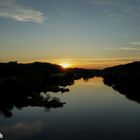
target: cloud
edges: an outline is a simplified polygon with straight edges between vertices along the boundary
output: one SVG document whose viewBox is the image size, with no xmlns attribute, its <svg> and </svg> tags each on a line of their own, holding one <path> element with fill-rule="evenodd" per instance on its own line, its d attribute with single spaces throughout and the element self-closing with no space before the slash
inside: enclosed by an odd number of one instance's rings
<svg viewBox="0 0 140 140">
<path fill-rule="evenodd" d="M 120 50 L 132 51 L 140 51 L 140 48 L 133 48 L 123 47 L 119 49 L 122 49 Z"/>
<path fill-rule="evenodd" d="M 140 45 L 140 44 L 139 40 L 138 42 L 133 42 L 130 44 L 135 45 Z"/>
<path fill-rule="evenodd" d="M 24 22 L 31 22 L 42 23 L 45 19 L 45 17 L 43 13 L 39 11 L 35 10 L 31 8 L 26 8 L 28 7 L 23 6 L 20 4 L 18 4 L 16 0 L 0 0 L 0 17 L 4 18 L 13 19 L 17 21 Z"/>
<path fill-rule="evenodd" d="M 123 50 L 126 51 L 140 51 L 140 48 L 134 48 L 130 47 L 132 48 L 128 47 L 115 47 L 117 48 L 113 47 L 106 47 L 102 49 L 113 51 Z M 140 45 L 140 44 L 139 43 L 139 45 Z"/>
</svg>

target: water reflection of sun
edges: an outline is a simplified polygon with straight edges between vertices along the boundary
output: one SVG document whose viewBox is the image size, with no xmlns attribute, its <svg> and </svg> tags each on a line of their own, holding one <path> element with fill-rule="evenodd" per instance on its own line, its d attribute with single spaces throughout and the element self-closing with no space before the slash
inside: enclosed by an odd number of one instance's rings
<svg viewBox="0 0 140 140">
<path fill-rule="evenodd" d="M 60 63 L 59 65 L 63 67 L 64 68 L 69 68 L 71 66 L 70 63 Z"/>
</svg>

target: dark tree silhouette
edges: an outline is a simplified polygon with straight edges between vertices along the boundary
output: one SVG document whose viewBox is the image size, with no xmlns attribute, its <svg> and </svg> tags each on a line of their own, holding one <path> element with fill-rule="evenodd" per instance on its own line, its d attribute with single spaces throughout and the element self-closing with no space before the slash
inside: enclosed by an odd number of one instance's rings
<svg viewBox="0 0 140 140">
<path fill-rule="evenodd" d="M 127 64 L 104 69 L 101 73 L 102 77 L 104 78 L 104 82 L 105 84 L 110 86 L 114 89 L 118 91 L 122 94 L 126 96 L 128 99 L 133 100 L 139 103 L 140 103 L 140 62 L 135 62 Z"/>
</svg>

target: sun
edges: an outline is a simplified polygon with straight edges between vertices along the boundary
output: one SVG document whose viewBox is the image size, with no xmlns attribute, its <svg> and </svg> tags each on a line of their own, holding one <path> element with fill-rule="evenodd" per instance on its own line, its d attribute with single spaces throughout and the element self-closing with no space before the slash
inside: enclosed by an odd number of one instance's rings
<svg viewBox="0 0 140 140">
<path fill-rule="evenodd" d="M 61 64 L 58 64 L 64 68 L 69 68 L 70 66 L 70 64 L 68 63 L 60 63 Z"/>
</svg>

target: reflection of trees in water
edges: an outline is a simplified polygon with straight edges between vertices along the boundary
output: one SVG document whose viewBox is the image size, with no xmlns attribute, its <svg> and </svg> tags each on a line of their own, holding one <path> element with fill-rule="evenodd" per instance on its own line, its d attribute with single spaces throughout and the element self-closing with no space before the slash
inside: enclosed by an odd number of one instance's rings
<svg viewBox="0 0 140 140">
<path fill-rule="evenodd" d="M 12 116 L 12 111 L 14 108 L 15 107 L 19 109 L 22 109 L 23 107 L 32 106 L 45 107 L 46 109 L 46 110 L 51 108 L 64 107 L 62 106 L 66 103 L 60 101 L 60 99 L 56 97 L 53 97 L 49 94 L 48 96 L 48 92 L 52 92 L 56 93 L 59 92 L 63 93 L 65 92 L 69 92 L 69 89 L 64 87 L 65 86 L 70 85 L 71 85 L 75 82 L 74 81 L 68 80 L 66 82 L 66 79 L 62 81 L 60 81 L 56 80 L 53 85 L 53 80 L 49 80 L 49 83 L 47 80 L 43 82 L 39 83 L 39 81 L 30 81 L 24 80 L 26 81 L 9 79 L 7 80 L 6 80 L 0 84 L 0 112 L 5 115 L 3 116 L 10 117 Z M 61 83 L 65 81 L 65 84 Z M 61 85 L 65 85 L 63 86 Z"/>
<path fill-rule="evenodd" d="M 22 96 L 15 94 L 14 95 L 11 91 L 12 96 L 1 96 L 0 101 L 0 111 L 5 115 L 3 116 L 10 117 L 12 116 L 12 112 L 11 112 L 14 107 L 19 108 L 17 109 L 22 109 L 24 107 L 30 106 L 34 107 L 35 106 L 49 108 L 47 109 L 51 108 L 64 107 L 62 106 L 66 103 L 61 102 L 59 98 L 55 97 L 48 96 L 45 98 L 39 94 L 35 94 L 31 96 L 31 95 L 29 96 L 25 95 L 24 97 L 22 94 Z"/>
<path fill-rule="evenodd" d="M 39 106 L 47 108 L 58 107 L 63 107 L 64 103 L 60 101 L 60 99 L 49 96 L 48 97 L 47 92 L 53 92 L 55 93 L 60 92 L 62 93 L 70 91 L 66 86 L 73 85 L 75 80 L 82 78 L 87 82 L 89 78 L 93 78 L 95 76 L 103 76 L 105 84 L 110 86 L 114 89 L 125 95 L 129 99 L 133 100 L 140 103 L 140 94 L 139 96 L 140 90 L 140 62 L 136 62 L 124 65 L 116 66 L 111 68 L 107 68 L 103 70 L 89 70 L 76 68 L 72 69 L 63 70 L 60 66 L 47 63 L 42 63 L 36 62 L 38 63 L 24 64 L 19 64 L 16 62 L 12 63 L 0 63 L 0 111 L 6 116 L 12 116 L 11 110 L 15 107 L 20 109 L 27 106 Z M 43 93 L 47 93 L 45 94 L 39 94 L 43 92 Z"/>
<path fill-rule="evenodd" d="M 90 78 L 83 78 L 84 82 L 88 82 Z"/>
<path fill-rule="evenodd" d="M 106 85 L 110 86 L 114 89 L 118 91 L 122 94 L 126 96 L 128 99 L 138 102 L 136 103 L 140 103 L 140 72 L 140 62 L 135 62 L 133 63 L 127 64 L 105 69 L 103 74 L 104 82 Z"/>
<path fill-rule="evenodd" d="M 129 98 L 127 99 L 132 100 L 138 103 L 140 103 L 140 93 L 139 95 L 140 91 L 140 85 L 136 84 L 138 83 L 138 81 L 130 82 L 131 81 L 124 82 L 123 80 L 121 81 L 114 82 L 114 80 L 112 80 L 109 78 L 105 78 L 104 81 L 105 84 L 112 87 L 113 89 L 118 91 L 120 93 L 126 96 L 126 98 Z"/>
<path fill-rule="evenodd" d="M 64 70 L 61 66 L 53 64 L 47 63 L 42 63 L 38 62 L 27 64 L 20 64 L 16 62 L 11 62 L 7 63 L 0 63 L 0 111 L 6 116 L 12 116 L 11 110 L 15 107 L 16 107 L 20 109 L 27 106 L 39 106 L 47 108 L 58 107 L 63 107 L 64 103 L 60 101 L 60 99 L 54 97 L 48 96 L 46 96 L 48 92 L 52 92 L 56 93 L 59 92 L 63 93 L 65 92 L 69 92 L 69 89 L 65 86 L 69 86 L 74 84 L 74 80 L 77 80 L 83 77 L 84 78 L 89 78 L 94 76 L 95 71 L 91 70 L 79 69 L 77 68 Z M 41 96 L 40 92 L 46 93 L 46 95 Z"/>
</svg>

